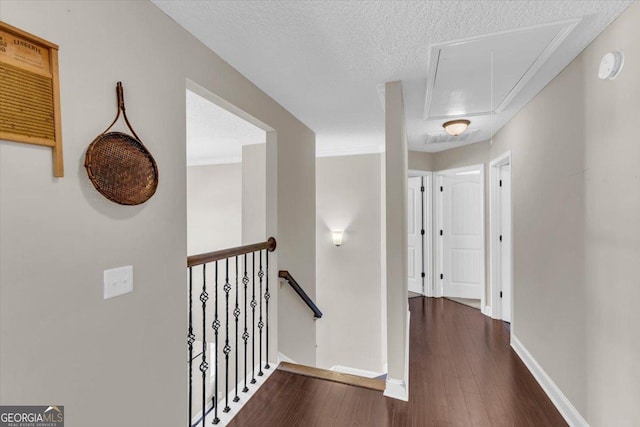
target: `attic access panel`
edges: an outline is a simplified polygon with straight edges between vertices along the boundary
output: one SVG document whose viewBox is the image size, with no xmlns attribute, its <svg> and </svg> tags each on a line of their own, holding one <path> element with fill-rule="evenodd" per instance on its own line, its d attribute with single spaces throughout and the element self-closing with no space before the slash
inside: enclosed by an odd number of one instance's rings
<svg viewBox="0 0 640 427">
<path fill-rule="evenodd" d="M 58 46 L 54 44 L 0 21 L 0 139 L 51 147 L 53 158 L 53 176 L 64 177 L 58 68 Z"/>
<path fill-rule="evenodd" d="M 560 45 L 580 20 L 572 20 L 532 27 L 512 30 L 434 45 L 430 54 L 430 63 L 424 119 L 440 119 L 459 116 L 486 115 L 503 111 Z"/>
</svg>

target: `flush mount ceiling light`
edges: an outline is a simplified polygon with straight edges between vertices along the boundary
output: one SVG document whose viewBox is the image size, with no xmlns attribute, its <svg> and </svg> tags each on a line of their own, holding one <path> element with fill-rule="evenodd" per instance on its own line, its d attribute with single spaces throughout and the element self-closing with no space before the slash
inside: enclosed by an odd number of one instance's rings
<svg viewBox="0 0 640 427">
<path fill-rule="evenodd" d="M 457 136 L 461 134 L 466 130 L 470 123 L 470 121 L 465 119 L 461 119 L 457 120 L 454 120 L 443 123 L 443 127 L 447 133 L 453 136 Z"/>
</svg>

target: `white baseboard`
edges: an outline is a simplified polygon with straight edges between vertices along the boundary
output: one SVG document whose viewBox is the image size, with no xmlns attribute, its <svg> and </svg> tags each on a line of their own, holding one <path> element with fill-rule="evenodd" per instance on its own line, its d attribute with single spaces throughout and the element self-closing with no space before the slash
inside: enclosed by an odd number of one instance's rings
<svg viewBox="0 0 640 427">
<path fill-rule="evenodd" d="M 406 400 L 407 402 L 409 398 L 409 365 L 410 361 L 409 357 L 410 351 L 410 320 L 411 314 L 407 305 L 407 313 L 406 330 L 405 354 L 404 377 L 404 384 Z"/>
<path fill-rule="evenodd" d="M 279 352 L 277 356 L 278 365 L 282 361 L 295 364 L 296 362 L 284 354 L 280 352 Z"/>
<path fill-rule="evenodd" d="M 331 372 L 332 371 L 368 378 L 375 378 L 385 374 L 387 372 L 378 372 L 349 367 L 337 365 L 330 367 Z"/>
<path fill-rule="evenodd" d="M 255 395 L 258 390 L 275 371 L 278 365 L 271 363 L 270 369 L 263 369 L 263 376 L 253 375 L 253 371 L 248 372 L 247 378 L 252 377 L 256 379 L 256 384 L 251 384 L 248 393 L 238 393 L 240 400 L 237 402 L 232 402 L 232 397 L 236 395 L 236 391 L 235 387 L 229 391 L 229 406 L 231 407 L 231 411 L 227 413 L 224 413 L 221 408 L 218 412 L 218 416 L 221 421 L 215 426 L 219 427 L 223 427 L 227 425 L 250 399 Z M 214 416 L 214 412 L 210 412 L 206 417 L 206 423 L 205 425 L 204 420 L 199 421 L 195 427 L 211 427 Z M 200 412 L 193 417 L 192 424 L 202 416 L 202 411 L 198 411 Z M 220 406 L 223 407 L 226 403 L 225 399 L 220 399 Z M 212 397 L 208 396 L 207 401 L 210 401 Z M 264 366 L 265 361 L 261 361 L 261 365 Z"/>
<path fill-rule="evenodd" d="M 516 353 L 527 367 L 537 381 L 569 425 L 572 427 L 590 427 L 586 421 L 554 382 L 513 333 L 511 335 L 511 346 Z"/>
<path fill-rule="evenodd" d="M 493 319 L 493 314 L 491 306 L 484 306 L 481 311 L 485 316 L 492 317 Z"/>
<path fill-rule="evenodd" d="M 384 396 L 404 401 L 408 401 L 408 387 L 404 381 L 388 378 L 387 377 L 386 383 L 386 387 L 384 392 Z"/>
</svg>

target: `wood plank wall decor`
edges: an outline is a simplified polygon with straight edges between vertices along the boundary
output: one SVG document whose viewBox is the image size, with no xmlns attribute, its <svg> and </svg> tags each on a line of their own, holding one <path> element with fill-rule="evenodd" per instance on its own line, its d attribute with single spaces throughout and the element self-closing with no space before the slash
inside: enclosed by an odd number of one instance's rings
<svg viewBox="0 0 640 427">
<path fill-rule="evenodd" d="M 64 177 L 58 65 L 58 46 L 52 43 L 0 21 L 0 139 L 51 147 L 53 158 L 53 176 Z"/>
</svg>

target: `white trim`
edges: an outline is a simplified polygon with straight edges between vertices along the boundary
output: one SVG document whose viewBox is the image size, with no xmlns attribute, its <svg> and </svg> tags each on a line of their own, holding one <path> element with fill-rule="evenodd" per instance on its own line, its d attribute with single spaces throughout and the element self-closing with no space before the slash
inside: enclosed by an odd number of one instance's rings
<svg viewBox="0 0 640 427">
<path fill-rule="evenodd" d="M 562 24 L 564 25 L 545 49 L 536 59 L 517 83 L 503 99 L 499 105 L 495 109 L 495 113 L 501 113 L 535 75 L 538 71 L 551 56 L 554 53 L 583 18 L 575 18 L 570 20 L 548 25 Z"/>
<path fill-rule="evenodd" d="M 433 297 L 433 214 L 433 172 L 428 172 L 425 176 L 428 183 L 424 185 L 425 189 L 424 200 L 425 205 L 423 222 L 424 221 L 423 227 L 427 230 L 423 252 L 424 258 L 426 262 L 426 271 L 424 287 L 424 295 L 428 297 Z"/>
<path fill-rule="evenodd" d="M 408 387 L 404 381 L 388 378 L 386 381 L 386 386 L 385 390 L 383 394 L 384 396 L 404 401 L 408 401 Z"/>
<path fill-rule="evenodd" d="M 410 335 L 409 337 L 410 329 L 410 317 L 411 313 L 408 309 L 408 298 L 407 300 L 407 313 L 405 349 L 404 374 L 405 379 L 403 380 L 394 379 L 387 376 L 385 386 L 384 396 L 404 401 L 409 401 L 409 349 Z"/>
<path fill-rule="evenodd" d="M 409 363 L 410 357 L 409 359 L 410 345 L 410 318 L 411 314 L 409 310 L 408 303 L 408 299 L 406 299 L 407 305 L 407 316 L 405 336 L 406 337 L 405 342 L 404 380 L 406 391 L 406 399 L 408 402 L 409 396 Z"/>
<path fill-rule="evenodd" d="M 587 422 L 546 372 L 529 352 L 516 336 L 512 332 L 511 337 L 511 346 L 515 352 L 526 366 L 568 424 L 572 427 L 589 427 Z"/>
<path fill-rule="evenodd" d="M 338 148 L 332 147 L 324 148 L 320 144 L 316 144 L 316 157 L 333 157 L 353 155 L 372 154 L 379 154 L 385 152 L 384 146 L 374 146 L 370 145 L 360 146 L 346 146 Z"/>
<path fill-rule="evenodd" d="M 386 372 L 378 372 L 349 367 L 339 365 L 335 365 L 330 368 L 331 371 L 339 372 L 341 373 L 358 376 L 368 378 L 376 378 L 380 376 L 385 375 Z"/>
<path fill-rule="evenodd" d="M 487 283 L 486 276 L 486 238 L 485 215 L 485 164 L 474 165 L 444 170 L 433 172 L 433 203 L 435 215 L 433 215 L 434 231 L 442 228 L 442 195 L 438 188 L 442 184 L 442 177 L 446 175 L 455 175 L 476 170 L 480 170 L 481 208 L 481 223 L 482 257 L 483 261 L 481 266 L 482 284 L 481 303 L 480 308 L 485 307 Z M 434 239 L 438 242 L 433 244 L 434 251 L 433 289 L 434 287 L 433 296 L 439 298 L 443 296 L 443 281 L 439 278 L 439 274 L 443 271 L 443 262 L 442 258 L 443 246 L 443 240 L 436 234 Z M 486 307 L 481 313 L 486 314 Z"/>
<path fill-rule="evenodd" d="M 255 376 L 256 383 L 251 385 L 248 393 L 239 393 L 240 400 L 237 402 L 232 402 L 231 397 L 235 395 L 235 388 L 229 391 L 228 395 L 230 398 L 229 405 L 231 407 L 231 411 L 225 414 L 220 407 L 218 411 L 218 417 L 221 421 L 215 426 L 225 426 L 238 414 L 241 409 L 256 393 L 266 381 L 277 369 L 277 364 L 271 364 L 270 369 L 263 369 L 263 376 Z M 201 420 L 195 427 L 210 427 L 214 417 L 213 410 L 206 415 L 206 420 Z M 202 410 L 192 417 L 192 421 L 201 418 Z M 247 378 L 253 377 L 253 370 L 247 374 Z M 208 396 L 206 401 L 210 402 L 212 396 Z M 224 405 L 223 400 L 221 400 L 221 406 Z M 264 367 L 264 360 L 262 363 Z"/>
<path fill-rule="evenodd" d="M 481 311 L 485 316 L 492 317 L 492 307 L 490 306 L 485 306 L 487 305 L 483 306 L 482 305 Z"/>
<path fill-rule="evenodd" d="M 423 266 L 426 274 L 423 281 L 423 290 L 422 295 L 429 297 L 433 297 L 433 219 L 433 172 L 413 169 L 408 169 L 408 177 L 423 177 L 423 185 L 425 189 L 423 196 L 423 221 L 422 228 L 426 230 L 423 248 Z M 426 177 L 429 183 L 424 183 Z"/>
<path fill-rule="evenodd" d="M 493 160 L 489 164 L 489 247 L 489 291 L 491 295 L 491 306 L 492 310 L 490 316 L 495 319 L 502 319 L 502 305 L 496 280 L 497 274 L 497 257 L 494 255 L 497 253 L 499 244 L 497 231 L 498 227 L 498 220 L 495 214 L 497 201 L 497 194 L 496 190 L 498 183 L 497 167 L 504 165 L 511 164 L 511 175 L 513 171 L 512 158 L 511 151 L 507 151 Z M 513 296 L 514 292 L 513 269 L 513 201 L 511 204 L 511 217 L 509 235 L 511 239 L 511 287 L 510 291 L 511 305 L 511 322 L 513 327 L 514 315 Z M 511 181 L 511 189 L 513 187 Z"/>
<path fill-rule="evenodd" d="M 285 362 L 292 363 L 296 364 L 298 362 L 296 362 L 284 354 L 280 352 L 278 352 L 277 357 L 278 364 L 283 361 Z"/>
<path fill-rule="evenodd" d="M 521 77 L 514 87 L 507 93 L 498 106 L 494 109 L 493 113 L 500 113 L 537 73 L 537 72 L 559 47 L 573 30 L 582 20 L 582 18 L 575 18 L 566 20 L 501 31 L 454 40 L 430 45 L 429 49 L 428 68 L 428 81 L 423 112 L 423 120 L 433 120 L 444 119 L 441 117 L 431 117 L 430 112 L 432 99 L 432 95 L 436 81 L 437 68 L 439 64 L 439 58 L 441 50 L 446 47 L 468 43 L 501 35 L 547 27 L 560 26 L 554 38 Z M 488 112 L 476 113 L 476 115 L 489 115 L 491 111 Z M 461 117 L 469 117 L 472 115 L 462 115 Z"/>
</svg>

